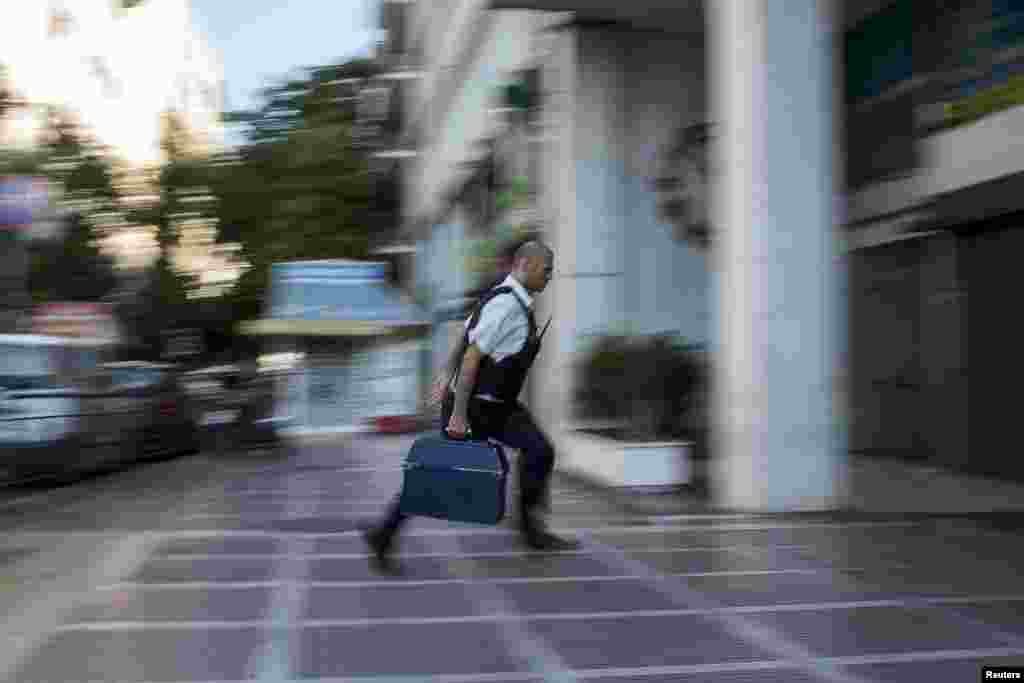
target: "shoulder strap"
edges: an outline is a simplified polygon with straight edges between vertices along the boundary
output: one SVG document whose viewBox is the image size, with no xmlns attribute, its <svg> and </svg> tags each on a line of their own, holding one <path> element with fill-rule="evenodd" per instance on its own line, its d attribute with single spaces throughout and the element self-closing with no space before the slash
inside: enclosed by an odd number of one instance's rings
<svg viewBox="0 0 1024 683">
<path fill-rule="evenodd" d="M 532 312 L 515 291 L 510 288 L 505 288 L 511 293 L 512 293 L 515 299 L 523 311 L 528 321 L 531 328 L 533 328 L 531 331 L 535 332 L 535 326 L 536 328 L 534 317 Z"/>
<path fill-rule="evenodd" d="M 486 303 L 498 295 L 506 293 L 514 293 L 511 287 L 506 286 L 494 288 L 484 293 L 479 299 L 470 318 L 470 323 L 468 327 L 464 329 L 460 343 L 459 364 L 452 380 L 457 383 L 461 370 L 462 357 L 469 346 L 469 332 L 478 324 L 480 315 Z"/>
<path fill-rule="evenodd" d="M 468 332 L 478 323 L 479 317 L 485 304 L 493 298 L 501 294 L 511 293 L 522 309 L 534 331 L 536 330 L 536 325 L 532 311 L 529 308 L 522 300 L 512 287 L 504 286 L 493 289 L 481 298 L 471 320 L 469 328 L 464 332 L 464 342 L 468 348 Z M 538 339 L 542 339 L 551 323 L 553 316 L 550 316 L 539 336 Z"/>
<path fill-rule="evenodd" d="M 551 321 L 553 317 L 553 313 L 549 318 L 549 319 L 545 325 L 538 338 L 538 339 L 542 339 L 550 325 Z"/>
<path fill-rule="evenodd" d="M 509 293 L 515 295 L 514 291 L 511 287 L 505 286 L 496 288 L 491 290 L 481 297 L 471 318 L 469 327 L 466 330 L 465 335 L 468 339 L 468 332 L 474 328 L 479 321 L 479 318 L 485 305 L 492 299 L 499 295 Z M 518 296 L 515 296 L 516 300 L 525 308 Z"/>
</svg>

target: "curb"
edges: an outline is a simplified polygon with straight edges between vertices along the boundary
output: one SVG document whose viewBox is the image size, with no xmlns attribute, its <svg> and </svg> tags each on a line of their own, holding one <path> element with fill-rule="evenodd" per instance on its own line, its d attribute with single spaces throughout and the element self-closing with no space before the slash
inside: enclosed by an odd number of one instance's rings
<svg viewBox="0 0 1024 683">
<path fill-rule="evenodd" d="M 580 473 L 557 470 L 553 475 L 568 485 L 600 497 L 624 512 L 645 517 L 653 523 L 673 519 L 684 522 L 688 518 L 705 520 L 709 517 L 770 521 L 825 522 L 963 522 L 980 525 L 997 531 L 1024 534 L 1024 510 L 1016 509 L 970 512 L 924 512 L 872 511 L 850 507 L 819 511 L 796 511 L 762 512 L 716 507 L 698 493 L 683 489 L 667 493 L 655 493 L 617 490 Z"/>
<path fill-rule="evenodd" d="M 619 490 L 582 473 L 564 470 L 557 470 L 552 474 L 570 486 L 580 489 L 589 494 L 598 496 L 627 513 L 643 516 L 667 516 L 691 514 L 715 514 L 717 511 L 691 487 L 684 487 L 666 492 L 658 491 Z M 729 514 L 723 510 L 721 514 Z"/>
</svg>

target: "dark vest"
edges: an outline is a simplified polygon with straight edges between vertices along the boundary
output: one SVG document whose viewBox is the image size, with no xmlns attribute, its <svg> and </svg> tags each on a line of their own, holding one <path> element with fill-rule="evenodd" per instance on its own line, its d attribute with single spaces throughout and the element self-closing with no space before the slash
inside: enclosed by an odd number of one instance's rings
<svg viewBox="0 0 1024 683">
<path fill-rule="evenodd" d="M 510 286 L 494 288 L 484 295 L 472 317 L 466 334 L 476 326 L 484 306 L 494 297 L 507 294 L 514 296 L 526 315 L 529 323 L 528 337 L 521 350 L 497 362 L 488 356 L 484 356 L 480 364 L 475 387 L 470 396 L 488 395 L 507 403 L 516 403 L 528 373 L 540 349 L 543 333 L 537 335 L 537 326 L 532 312 Z"/>
</svg>

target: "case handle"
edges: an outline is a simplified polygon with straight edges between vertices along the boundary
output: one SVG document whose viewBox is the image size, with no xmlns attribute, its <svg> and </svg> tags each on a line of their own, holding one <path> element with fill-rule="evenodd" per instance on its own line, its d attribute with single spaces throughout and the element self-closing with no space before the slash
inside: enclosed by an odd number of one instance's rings
<svg viewBox="0 0 1024 683">
<path fill-rule="evenodd" d="M 473 439 L 473 433 L 471 428 L 468 428 L 466 433 L 464 437 L 455 437 L 448 433 L 447 426 L 443 426 L 441 430 L 442 433 L 445 438 L 452 441 L 468 441 L 479 440 L 477 439 Z"/>
</svg>

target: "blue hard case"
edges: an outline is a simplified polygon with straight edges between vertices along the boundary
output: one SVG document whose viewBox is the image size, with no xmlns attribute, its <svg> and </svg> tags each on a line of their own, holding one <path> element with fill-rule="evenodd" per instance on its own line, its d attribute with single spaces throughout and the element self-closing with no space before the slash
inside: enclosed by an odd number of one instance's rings
<svg viewBox="0 0 1024 683">
<path fill-rule="evenodd" d="M 438 518 L 453 521 L 497 525 L 504 517 L 506 505 L 506 492 L 509 467 L 507 459 L 501 444 L 488 440 L 457 440 L 438 434 L 417 438 L 405 459 L 403 466 L 403 482 L 399 504 L 400 511 L 405 515 Z"/>
</svg>

